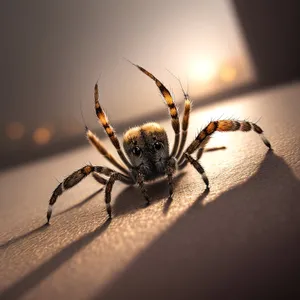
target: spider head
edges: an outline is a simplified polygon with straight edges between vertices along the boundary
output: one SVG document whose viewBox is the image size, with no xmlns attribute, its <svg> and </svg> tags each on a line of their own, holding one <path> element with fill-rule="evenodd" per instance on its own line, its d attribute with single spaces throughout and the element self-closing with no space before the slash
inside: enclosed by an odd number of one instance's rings
<svg viewBox="0 0 300 300">
<path fill-rule="evenodd" d="M 164 172 L 169 155 L 169 147 L 168 138 L 166 133 L 164 129 L 159 124 L 155 123 L 147 123 L 139 127 L 135 127 L 130 129 L 124 134 L 123 143 L 125 151 L 130 161 L 134 167 L 139 167 L 142 173 L 147 177 L 148 174 L 151 177 L 157 175 Z"/>
</svg>

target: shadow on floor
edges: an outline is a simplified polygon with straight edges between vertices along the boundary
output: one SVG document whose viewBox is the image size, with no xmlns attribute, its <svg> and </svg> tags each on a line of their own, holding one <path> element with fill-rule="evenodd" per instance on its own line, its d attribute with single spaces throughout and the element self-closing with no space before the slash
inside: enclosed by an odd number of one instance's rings
<svg viewBox="0 0 300 300">
<path fill-rule="evenodd" d="M 102 234 L 108 227 L 110 223 L 109 219 L 95 230 L 87 234 L 75 241 L 70 244 L 34 270 L 5 290 L 0 294 L 0 299 L 18 299 L 26 293 L 27 291 L 36 286 L 62 265 L 69 260 L 78 252 L 93 241 L 96 238 Z"/>
<path fill-rule="evenodd" d="M 145 208 L 147 207 L 146 202 L 139 188 L 134 186 L 129 186 L 120 193 L 116 198 L 112 206 L 113 218 L 122 215 L 127 214 L 136 210 Z M 169 192 L 168 185 L 166 178 L 165 178 L 155 182 L 151 183 L 146 186 L 148 193 L 151 198 L 151 202 L 150 205 L 157 202 L 168 199 Z M 174 186 L 178 185 L 180 181 L 184 176 L 186 172 L 176 173 L 176 175 L 174 178 Z"/>
<path fill-rule="evenodd" d="M 50 224 L 46 223 L 41 226 L 34 229 L 22 235 L 15 237 L 12 238 L 6 242 L 2 244 L 0 244 L 0 249 L 4 249 L 3 250 L 7 248 L 11 245 L 19 243 L 26 239 L 31 238 L 36 236 L 48 228 L 49 225 Z M 54 215 L 56 216 L 67 213 L 68 212 L 79 208 L 88 202 L 92 199 L 97 195 L 101 193 L 103 189 L 103 187 L 98 190 L 87 197 L 80 202 Z M 46 214 L 45 216 L 45 221 L 46 219 Z"/>
<path fill-rule="evenodd" d="M 201 296 L 206 299 L 235 298 L 262 296 L 271 292 L 285 291 L 285 295 L 295 287 L 294 280 L 298 273 L 300 245 L 298 239 L 300 231 L 300 205 L 299 201 L 300 183 L 283 159 L 270 152 L 265 157 L 258 171 L 246 182 L 221 195 L 213 202 L 204 207 L 201 204 L 207 193 L 202 194 L 194 204 L 173 226 L 137 257 L 128 267 L 105 291 L 95 295 L 95 299 L 182 299 L 183 292 L 189 300 Z M 18 299 L 28 291 L 36 286 L 100 235 L 108 228 L 111 221 L 107 221 L 94 231 L 88 233 L 73 242 L 2 292 L 0 299 Z M 120 199 L 138 198 L 125 196 L 132 191 L 126 189 L 119 195 L 115 204 L 116 214 L 126 213 L 132 207 L 124 209 Z M 153 187 L 158 193 L 157 199 L 166 197 L 167 190 L 165 182 L 157 182 Z"/>
<path fill-rule="evenodd" d="M 300 183 L 284 160 L 270 151 L 265 157 L 258 170 L 249 180 L 224 193 L 213 202 L 204 207 L 197 202 L 166 232 L 155 241 L 132 262 L 123 273 L 110 284 L 104 292 L 100 292 L 92 299 L 173 299 L 197 299 L 221 299 L 225 298 L 236 299 L 257 299 L 272 295 L 284 295 L 285 298 L 300 290 L 297 278 L 299 279 L 300 254 Z"/>
</svg>

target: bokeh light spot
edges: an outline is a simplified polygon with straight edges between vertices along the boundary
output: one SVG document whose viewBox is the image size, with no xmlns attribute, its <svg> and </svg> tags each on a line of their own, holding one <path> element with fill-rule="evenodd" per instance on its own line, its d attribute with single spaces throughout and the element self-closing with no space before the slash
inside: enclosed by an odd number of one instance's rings
<svg viewBox="0 0 300 300">
<path fill-rule="evenodd" d="M 237 75 L 237 69 L 232 66 L 227 65 L 222 68 L 221 67 L 220 74 L 220 78 L 223 82 L 228 83 L 229 83 L 235 80 Z"/>
<path fill-rule="evenodd" d="M 207 82 L 211 80 L 215 77 L 217 71 L 216 68 L 215 64 L 211 60 L 205 59 L 207 60 L 196 61 L 192 62 L 192 63 L 189 69 L 189 77 L 193 80 L 197 80 L 205 82 Z"/>
<path fill-rule="evenodd" d="M 12 140 L 17 140 L 21 139 L 24 135 L 25 131 L 25 128 L 23 124 L 19 122 L 10 122 L 6 127 L 6 135 Z"/>
<path fill-rule="evenodd" d="M 41 145 L 47 144 L 50 140 L 52 136 L 51 132 L 48 128 L 42 127 L 40 127 L 35 130 L 33 134 L 33 139 L 36 144 Z"/>
</svg>

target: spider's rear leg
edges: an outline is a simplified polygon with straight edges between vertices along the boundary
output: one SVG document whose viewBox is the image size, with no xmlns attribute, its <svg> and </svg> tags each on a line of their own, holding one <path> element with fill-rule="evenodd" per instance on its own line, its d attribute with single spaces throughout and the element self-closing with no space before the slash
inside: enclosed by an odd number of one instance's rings
<svg viewBox="0 0 300 300">
<path fill-rule="evenodd" d="M 200 147 L 196 155 L 196 159 L 197 161 L 200 160 L 201 156 L 202 158 L 203 152 L 212 152 L 220 150 L 225 150 L 226 148 L 225 146 L 221 146 L 219 147 L 215 147 L 205 148 L 205 149 L 201 147 L 201 149 Z"/>
<path fill-rule="evenodd" d="M 204 148 L 213 133 L 216 131 L 224 132 L 229 131 L 235 131 L 239 130 L 244 132 L 248 132 L 252 129 L 253 130 L 260 135 L 265 145 L 271 150 L 271 144 L 263 134 L 263 131 L 257 124 L 246 121 L 228 120 L 220 120 L 218 121 L 213 121 L 208 124 L 197 136 L 195 140 L 190 144 L 183 155 L 187 154 L 185 153 L 191 154 L 200 148 Z M 183 157 L 178 162 L 182 162 Z"/>
<path fill-rule="evenodd" d="M 194 167 L 201 175 L 203 180 L 206 185 L 206 189 L 209 190 L 209 181 L 206 175 L 205 171 L 199 162 L 193 158 L 190 154 L 186 153 L 185 152 L 185 156 L 188 162 L 190 162 Z"/>
</svg>

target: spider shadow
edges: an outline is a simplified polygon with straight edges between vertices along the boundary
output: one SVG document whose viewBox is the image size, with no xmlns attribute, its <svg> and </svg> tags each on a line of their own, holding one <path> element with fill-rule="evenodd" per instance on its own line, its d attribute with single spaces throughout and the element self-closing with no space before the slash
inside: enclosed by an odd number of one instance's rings
<svg viewBox="0 0 300 300">
<path fill-rule="evenodd" d="M 62 265 L 68 261 L 77 253 L 82 249 L 92 242 L 95 238 L 99 237 L 102 233 L 106 231 L 111 221 L 109 218 L 104 223 L 93 231 L 88 233 L 81 237 L 64 248 L 59 252 L 43 263 L 34 270 L 25 276 L 3 291 L 0 295 L 0 299 L 18 299 L 21 297 L 32 288 L 36 286 Z"/>
<path fill-rule="evenodd" d="M 22 235 L 15 237 L 12 238 L 6 242 L 2 244 L 0 244 L 0 249 L 5 249 L 9 247 L 11 245 L 16 244 L 14 243 L 19 243 L 26 239 L 30 237 L 35 236 L 40 233 L 44 231 L 48 228 L 49 224 L 47 223 L 45 223 L 45 224 L 30 231 Z"/>
<path fill-rule="evenodd" d="M 272 152 L 267 152 L 257 172 L 246 181 L 221 194 L 214 201 L 203 206 L 207 191 L 203 193 L 186 212 L 165 232 L 147 248 L 112 282 L 102 291 L 95 295 L 92 299 L 182 299 L 182 291 L 185 291 L 185 297 L 191 299 L 218 299 L 223 298 L 240 299 L 255 299 L 258 294 L 264 298 L 281 293 L 286 295 L 298 287 L 297 279 L 299 274 L 300 256 L 299 258 L 300 243 L 298 238 L 300 234 L 300 181 L 283 159 Z"/>
<path fill-rule="evenodd" d="M 64 214 L 75 209 L 77 209 L 79 208 L 91 200 L 96 196 L 102 192 L 104 188 L 102 187 L 78 203 L 66 209 L 55 214 L 55 216 L 60 216 L 58 215 Z"/>
<path fill-rule="evenodd" d="M 113 213 L 113 217 L 115 217 L 128 214 L 138 209 L 146 208 L 150 205 L 158 202 L 162 200 L 168 199 L 169 192 L 167 180 L 165 178 L 161 179 L 161 180 L 147 184 L 146 186 L 148 193 L 151 198 L 151 202 L 148 206 L 139 188 L 134 186 L 130 186 L 121 191 L 121 193 L 117 195 L 112 206 Z M 173 181 L 175 187 L 178 184 L 186 172 L 181 172 L 175 175 Z M 164 206 L 166 206 L 166 203 L 170 200 L 167 200 Z M 168 203 L 168 207 L 172 204 Z"/>
<path fill-rule="evenodd" d="M 50 226 L 47 222 L 39 227 L 36 228 L 24 234 L 10 239 L 6 242 L 2 244 L 0 244 L 0 249 L 5 249 L 14 244 L 19 243 L 20 243 L 24 240 L 30 238 L 35 237 L 39 234 L 44 231 Z M 79 208 L 88 202 L 92 199 L 97 195 L 102 192 L 103 188 L 104 187 L 102 187 L 78 203 L 66 209 L 55 214 L 54 215 L 53 217 L 58 216 Z"/>
</svg>

